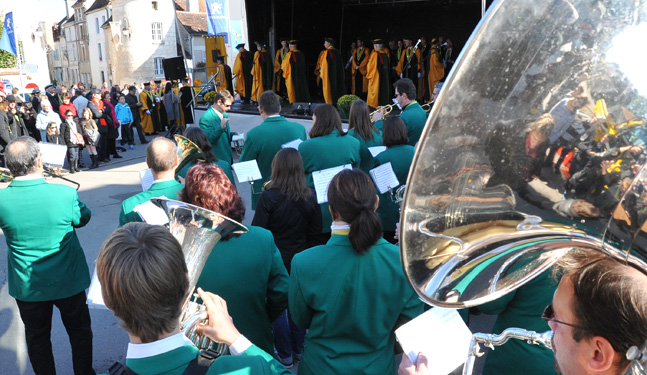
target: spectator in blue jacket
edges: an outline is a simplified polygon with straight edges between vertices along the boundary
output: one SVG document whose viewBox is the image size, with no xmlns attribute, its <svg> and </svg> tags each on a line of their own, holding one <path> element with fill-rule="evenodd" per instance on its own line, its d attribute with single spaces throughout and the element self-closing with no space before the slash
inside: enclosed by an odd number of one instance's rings
<svg viewBox="0 0 647 375">
<path fill-rule="evenodd" d="M 117 119 L 120 123 L 122 127 L 121 130 L 121 144 L 122 146 L 128 143 L 130 150 L 134 149 L 134 139 L 132 127 L 134 120 L 130 107 L 125 101 L 125 96 L 121 95 L 118 100 L 118 102 L 115 107 Z"/>
</svg>

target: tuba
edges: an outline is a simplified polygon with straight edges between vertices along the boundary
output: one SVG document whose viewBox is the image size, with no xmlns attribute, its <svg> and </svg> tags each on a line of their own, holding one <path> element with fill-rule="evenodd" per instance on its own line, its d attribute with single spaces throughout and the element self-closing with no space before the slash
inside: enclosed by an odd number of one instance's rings
<svg viewBox="0 0 647 375">
<path fill-rule="evenodd" d="M 199 160 L 205 160 L 206 157 L 202 150 L 197 145 L 187 138 L 183 136 L 179 135 L 174 135 L 174 138 L 177 145 L 177 150 L 178 164 L 175 170 L 175 176 L 187 165 L 193 162 L 197 162 Z"/>
<path fill-rule="evenodd" d="M 218 356 L 223 354 L 226 349 L 226 345 L 212 342 L 208 337 L 197 334 L 196 330 L 199 324 L 207 321 L 206 307 L 197 302 L 197 294 L 193 294 L 199 277 L 210 254 L 216 244 L 221 238 L 230 234 L 248 232 L 247 228 L 239 223 L 215 212 L 182 202 L 163 198 L 152 198 L 152 202 L 163 210 L 169 220 L 168 229 L 181 245 L 187 266 L 189 282 L 189 291 L 183 305 L 182 313 L 180 319 L 180 329 L 194 344 L 198 349 L 211 351 Z"/>
<path fill-rule="evenodd" d="M 576 113 L 585 124 L 574 122 L 567 130 L 573 144 L 588 142 L 595 148 L 595 126 L 587 127 L 595 117 L 594 102 L 605 99 L 608 116 L 615 124 L 633 121 L 645 113 L 637 103 L 646 101 L 647 82 L 631 51 L 642 42 L 647 31 L 647 7 L 644 1 L 626 1 L 600 8 L 585 0 L 557 0 L 546 2 L 527 0 L 501 0 L 493 3 L 466 45 L 443 87 L 443 94 L 432 109 L 416 151 L 408 178 L 401 218 L 401 257 L 408 280 L 419 296 L 430 305 L 449 308 L 475 307 L 497 299 L 523 286 L 553 266 L 559 258 L 575 248 L 600 252 L 647 274 L 647 154 L 647 126 L 642 122 L 614 134 L 612 141 L 618 146 L 640 146 L 641 152 L 623 152 L 621 169 L 610 176 L 610 183 L 595 190 L 573 178 L 565 181 L 543 163 L 554 126 L 542 131 L 536 124 L 537 117 L 568 103 L 574 89 L 581 85 L 589 101 Z M 475 334 L 464 373 L 469 373 L 480 343 L 490 347 L 515 338 L 550 347 L 550 336 L 513 328 L 500 335 Z M 647 362 L 647 345 L 638 346 L 629 352 L 637 367 Z M 556 124 L 561 119 L 556 109 L 552 114 Z"/>
</svg>

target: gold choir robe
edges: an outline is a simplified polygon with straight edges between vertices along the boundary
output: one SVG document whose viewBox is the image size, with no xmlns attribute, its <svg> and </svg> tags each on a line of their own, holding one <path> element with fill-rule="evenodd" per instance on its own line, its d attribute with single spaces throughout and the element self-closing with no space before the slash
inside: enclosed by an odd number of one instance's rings
<svg viewBox="0 0 647 375">
<path fill-rule="evenodd" d="M 151 114 L 147 114 L 146 111 L 153 111 L 157 109 L 152 106 L 154 99 L 153 94 L 144 90 L 139 94 L 139 100 L 143 105 L 139 108 L 142 130 L 146 133 L 152 133 L 155 131 L 154 128 Z"/>
<path fill-rule="evenodd" d="M 385 105 L 390 104 L 391 90 L 391 82 L 390 73 L 391 69 L 388 55 L 383 48 L 382 50 L 372 52 L 367 65 L 367 77 L 369 81 L 369 84 L 367 96 L 367 104 L 374 108 Z"/>
<path fill-rule="evenodd" d="M 429 100 L 431 100 L 431 94 L 434 90 L 434 86 L 439 83 L 442 78 L 443 78 L 445 73 L 443 64 L 440 60 L 440 52 L 436 49 L 432 49 L 429 60 L 428 71 L 427 79 L 428 79 L 430 93 L 429 96 Z"/>
<path fill-rule="evenodd" d="M 371 52 L 365 47 L 360 48 L 356 48 L 353 52 L 352 57 L 352 77 L 351 94 L 358 95 L 362 93 L 366 93 L 368 89 L 367 67 Z M 357 78 L 357 74 L 360 74 L 362 77 L 361 87 L 359 87 L 359 79 Z"/>
</svg>

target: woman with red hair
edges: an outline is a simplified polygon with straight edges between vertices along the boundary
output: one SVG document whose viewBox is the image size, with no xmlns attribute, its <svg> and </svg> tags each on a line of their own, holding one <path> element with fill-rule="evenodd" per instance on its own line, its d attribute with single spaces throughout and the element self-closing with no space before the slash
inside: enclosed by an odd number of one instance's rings
<svg viewBox="0 0 647 375">
<path fill-rule="evenodd" d="M 239 331 L 253 343 L 268 353 L 274 353 L 273 344 L 272 323 L 287 307 L 288 275 L 271 232 L 260 227 L 248 226 L 249 232 L 241 235 L 233 235 L 222 239 L 214 248 L 209 257 L 196 286 L 218 294 L 226 301 L 229 313 L 234 320 Z M 180 193 L 180 200 L 222 214 L 238 222 L 242 222 L 245 214 L 245 207 L 234 186 L 221 168 L 213 164 L 199 163 L 188 170 L 185 181 L 185 186 Z"/>
</svg>

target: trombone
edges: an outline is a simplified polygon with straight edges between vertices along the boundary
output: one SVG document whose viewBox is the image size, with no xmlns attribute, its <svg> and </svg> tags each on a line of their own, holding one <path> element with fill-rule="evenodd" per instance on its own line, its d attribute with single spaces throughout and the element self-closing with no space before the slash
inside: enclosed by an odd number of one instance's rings
<svg viewBox="0 0 647 375">
<path fill-rule="evenodd" d="M 379 107 L 374 111 L 370 113 L 370 115 L 371 123 L 375 123 L 377 121 L 382 120 L 390 114 L 395 104 L 392 104 L 388 105 Z M 373 116 L 379 113 L 382 117 L 376 120 Z"/>
</svg>

